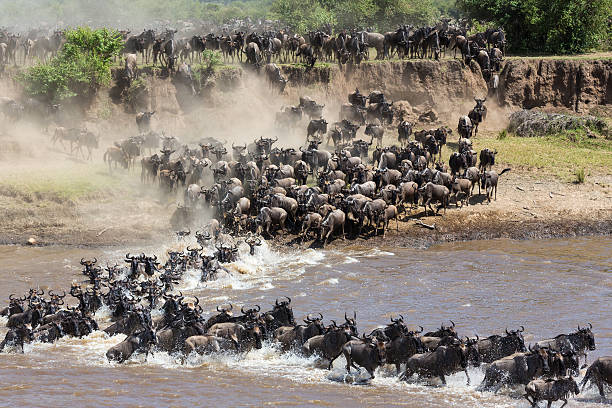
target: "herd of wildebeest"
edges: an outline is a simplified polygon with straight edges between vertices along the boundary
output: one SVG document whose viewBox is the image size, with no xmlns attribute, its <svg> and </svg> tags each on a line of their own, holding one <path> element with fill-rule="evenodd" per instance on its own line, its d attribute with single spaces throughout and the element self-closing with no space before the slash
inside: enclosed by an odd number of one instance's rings
<svg viewBox="0 0 612 408">
<path fill-rule="evenodd" d="M 190 65 L 195 61 L 202 61 L 203 51 L 219 51 L 226 63 L 238 61 L 257 66 L 267 63 L 273 66 L 277 63 L 302 62 L 311 67 L 318 61 L 336 62 L 341 66 L 345 64 L 358 64 L 370 58 L 370 50 L 375 50 L 377 59 L 393 58 L 433 58 L 438 59 L 449 51 L 456 57 L 458 49 L 467 65 L 473 58 L 479 65 L 487 81 L 493 71 L 499 71 L 506 43 L 503 28 L 492 28 L 469 35 L 467 21 L 453 21 L 449 19 L 443 19 L 433 26 L 417 27 L 410 25 L 401 25 L 394 31 L 379 33 L 368 30 L 342 30 L 334 34 L 329 27 L 301 35 L 288 30 L 262 26 L 257 27 L 240 24 L 218 27 L 189 25 L 178 29 L 170 28 L 145 29 L 140 34 L 132 35 L 130 30 L 119 30 L 125 45 L 122 52 L 125 57 L 125 74 L 129 82 L 138 75 L 138 56 L 143 64 L 160 64 L 171 73 L 178 73 L 187 81 L 194 81 Z M 47 60 L 58 52 L 65 41 L 65 31 L 61 29 L 47 30 L 39 28 L 25 31 L 0 29 L 0 67 L 20 62 L 24 64 Z M 277 82 L 282 83 L 282 77 L 278 77 Z"/>
<path fill-rule="evenodd" d="M 168 250 L 166 262 L 161 263 L 156 256 L 126 254 L 123 267 L 117 263 L 102 268 L 97 259 L 81 259 L 82 273 L 88 278 L 82 282 L 73 281 L 68 294 L 75 299 L 75 305 L 70 307 L 65 299 L 68 293 L 31 289 L 20 297 L 10 294 L 8 306 L 0 311 L 7 320 L 8 331 L 0 346 L 0 351 L 12 349 L 23 352 L 24 344 L 33 342 L 52 343 L 66 336 L 81 338 L 99 330 L 96 314 L 103 306 L 109 311 L 111 322 L 102 331 L 110 336 L 122 334 L 126 338 L 105 352 L 109 361 L 121 363 L 135 355 L 163 352 L 171 353 L 184 363 L 191 354 L 206 354 L 226 352 L 241 354 L 262 347 L 263 341 L 275 344 L 279 351 L 318 356 L 329 370 L 338 357 L 345 356 L 347 369 L 363 367 L 373 379 L 376 368 L 393 364 L 400 379 L 437 377 L 445 384 L 445 377 L 463 371 L 470 383 L 468 368 L 483 366 L 485 375 L 479 389 L 498 391 L 502 386 L 525 385 L 525 397 L 535 404 L 539 400 L 566 400 L 570 395 L 580 393 L 573 376 L 579 375 L 579 360 L 589 351 L 595 350 L 595 341 L 591 323 L 570 333 L 526 345 L 523 337 L 524 327 L 484 338 L 459 336 L 454 322 L 429 332 L 408 326 L 401 314 L 386 324 L 368 332 L 358 332 L 356 313 L 346 314 L 324 325 L 322 313 L 307 313 L 302 324 L 296 324 L 290 298 L 277 299 L 270 310 L 264 312 L 259 305 L 241 306 L 239 314 L 234 314 L 234 305 L 217 306 L 217 312 L 206 316 L 197 296 L 188 296 L 175 289 L 188 270 L 202 270 L 202 276 L 220 272 L 238 256 L 236 248 L 225 245 L 206 233 L 199 233 L 195 235 L 200 244 L 182 251 Z M 600 394 L 604 398 L 604 384 L 612 384 L 612 357 L 601 357 L 590 365 L 582 381 L 583 389 L 589 381 L 598 386 Z M 260 242 L 253 236 L 246 239 L 252 251 L 239 256 L 251 256 Z"/>
<path fill-rule="evenodd" d="M 279 138 L 260 137 L 249 144 L 225 146 L 223 142 L 209 137 L 194 145 L 182 144 L 173 136 L 160 135 L 150 129 L 150 121 L 155 112 L 142 112 L 135 117 L 142 135 L 117 142 L 106 150 L 104 157 L 111 172 L 119 166 L 132 170 L 139 156 L 147 149 L 153 150 L 161 142 L 161 152 L 140 158 L 141 179 L 146 185 L 157 184 L 163 195 L 172 199 L 178 195 L 182 201 L 172 217 L 172 227 L 184 229 L 203 225 L 203 220 L 210 220 L 211 232 L 216 238 L 222 229 L 237 237 L 251 231 L 269 238 L 275 233 L 292 233 L 302 242 L 314 233 L 317 243 L 324 245 L 336 236 L 357 237 L 385 231 L 393 219 L 397 226 L 400 214 L 411 215 L 421 202 L 427 216 L 437 203 L 436 214 L 453 202 L 456 207 L 470 204 L 475 186 L 488 202 L 495 198 L 499 178 L 508 168 L 498 173 L 492 169 L 497 151 L 483 148 L 477 156 L 470 138 L 486 115 L 485 99 L 476 99 L 476 105 L 469 114 L 460 118 L 457 129 L 459 134 L 458 151 L 451 153 L 448 165 L 442 160 L 442 150 L 452 132 L 448 127 L 413 132 L 414 123 L 403 120 L 397 121 L 397 144 L 383 146 L 384 133 L 394 121 L 393 102 L 388 101 L 382 92 L 375 91 L 366 96 L 356 90 L 340 108 L 340 121 L 330 124 L 322 118 L 324 106 L 308 97 L 301 97 L 299 106 L 290 106 L 277 113 L 276 122 L 281 129 L 298 129 L 306 115 L 306 143 L 298 148 L 273 146 Z M 363 125 L 367 141 L 356 138 L 357 132 Z M 321 147 L 326 138 L 328 148 Z"/>
</svg>

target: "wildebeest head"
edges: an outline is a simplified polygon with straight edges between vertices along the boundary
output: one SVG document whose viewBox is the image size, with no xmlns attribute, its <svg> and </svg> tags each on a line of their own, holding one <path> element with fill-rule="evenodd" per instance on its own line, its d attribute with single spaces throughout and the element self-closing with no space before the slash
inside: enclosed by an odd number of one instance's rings
<svg viewBox="0 0 612 408">
<path fill-rule="evenodd" d="M 281 322 L 285 322 L 289 325 L 295 325 L 295 321 L 292 309 L 290 305 L 291 301 L 290 297 L 286 297 L 287 300 L 280 301 L 276 299 L 275 305 L 271 313 L 275 320 Z"/>
<path fill-rule="evenodd" d="M 594 337 L 594 335 L 592 332 L 592 324 L 588 323 L 589 327 L 587 328 L 580 328 L 580 326 L 578 326 L 578 330 L 577 334 L 579 334 L 582 338 L 585 344 L 590 351 L 595 350 L 596 348 Z"/>
<path fill-rule="evenodd" d="M 344 319 L 345 317 L 345 324 L 344 324 L 350 331 L 352 336 L 358 336 L 358 334 L 356 322 L 356 311 L 354 311 L 354 314 L 352 318 L 349 318 L 345 311 Z"/>
<path fill-rule="evenodd" d="M 512 340 L 511 341 L 515 344 L 517 350 L 521 352 L 525 352 L 526 350 L 523 334 L 524 330 L 525 330 L 523 326 L 519 326 L 522 327 L 518 330 L 514 330 L 508 331 L 507 327 L 505 331 L 507 338 Z"/>
</svg>

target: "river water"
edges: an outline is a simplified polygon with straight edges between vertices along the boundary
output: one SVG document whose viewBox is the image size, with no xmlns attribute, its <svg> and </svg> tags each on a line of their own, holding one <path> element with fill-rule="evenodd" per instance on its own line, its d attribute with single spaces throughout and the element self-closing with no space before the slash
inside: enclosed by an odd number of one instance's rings
<svg viewBox="0 0 612 408">
<path fill-rule="evenodd" d="M 401 313 L 409 326 L 423 325 L 427 331 L 453 319 L 460 335 L 488 335 L 524 325 L 527 344 L 592 323 L 598 349 L 588 356 L 591 363 L 597 356 L 612 355 L 612 240 L 609 236 L 578 239 L 523 241 L 492 240 L 439 245 L 423 250 L 360 246 L 328 251 L 258 248 L 256 256 L 230 265 L 231 275 L 203 285 L 196 274 L 188 274 L 179 289 L 199 296 L 204 310 L 212 312 L 218 304 L 259 304 L 268 311 L 277 296 L 290 295 L 296 319 L 300 321 L 307 313 L 321 312 L 326 319 L 342 320 L 344 312 L 356 311 L 360 333 L 387 323 L 391 314 Z M 447 387 L 397 381 L 392 368 L 379 369 L 369 385 L 352 385 L 337 381 L 344 374 L 344 358 L 337 359 L 332 372 L 320 368 L 314 359 L 279 353 L 271 343 L 244 356 L 228 355 L 192 357 L 182 366 L 177 357 L 157 352 L 146 360 L 139 355 L 122 365 L 107 363 L 105 351 L 125 337 L 121 335 L 109 337 L 97 331 L 84 339 L 64 338 L 54 344 L 27 344 L 24 354 L 0 354 L 0 400 L 3 406 L 168 406 L 316 406 L 501 407 L 530 406 L 510 391 L 496 394 L 475 391 L 483 376 L 481 369 L 471 368 L 472 385 L 467 386 L 463 372 L 449 377 Z M 30 287 L 66 289 L 72 280 L 81 280 L 79 258 L 96 256 L 101 262 L 121 260 L 124 253 L 115 249 L 99 249 L 0 247 L 0 299 L 7 299 L 11 292 L 22 294 Z M 594 387 L 569 402 L 568 406 L 579 407 L 599 406 Z M 177 243 L 134 250 L 161 253 Z M 96 316 L 106 328 L 107 311 L 101 309 Z"/>
</svg>

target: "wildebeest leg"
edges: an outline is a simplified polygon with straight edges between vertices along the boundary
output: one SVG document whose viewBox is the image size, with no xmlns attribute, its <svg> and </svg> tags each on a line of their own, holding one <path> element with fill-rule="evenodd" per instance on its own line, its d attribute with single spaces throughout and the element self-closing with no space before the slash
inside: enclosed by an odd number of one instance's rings
<svg viewBox="0 0 612 408">
<path fill-rule="evenodd" d="M 562 404 L 560 408 L 563 408 L 567 403 L 567 399 L 561 399 L 564 403 Z M 552 401 L 549 400 L 548 404 L 548 408 L 550 408 L 551 407 Z"/>
<path fill-rule="evenodd" d="M 464 371 L 466 375 L 467 380 L 467 384 L 469 387 L 470 383 L 470 379 L 469 374 L 467 369 L 467 367 Z"/>
<path fill-rule="evenodd" d="M 341 354 L 342 356 L 342 350 L 340 353 L 330 360 L 329 367 L 328 365 L 328 370 L 331 370 L 333 363 Z"/>
<path fill-rule="evenodd" d="M 533 401 L 530 399 L 528 394 L 524 394 L 523 397 L 530 403 L 533 408 L 534 406 L 535 408 L 536 404 L 535 397 Z"/>
<path fill-rule="evenodd" d="M 445 379 L 445 375 L 444 374 L 440 374 L 439 377 L 441 380 L 443 385 L 446 385 L 447 384 Z"/>
</svg>

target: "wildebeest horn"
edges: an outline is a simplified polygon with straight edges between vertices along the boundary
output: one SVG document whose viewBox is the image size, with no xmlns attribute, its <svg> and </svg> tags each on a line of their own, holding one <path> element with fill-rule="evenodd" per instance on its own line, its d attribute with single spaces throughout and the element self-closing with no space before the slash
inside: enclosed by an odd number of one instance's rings
<svg viewBox="0 0 612 408">
<path fill-rule="evenodd" d="M 337 324 L 335 320 L 330 320 L 330 322 L 334 325 L 332 326 L 337 327 Z"/>
<path fill-rule="evenodd" d="M 291 298 L 287 296 L 283 296 L 287 298 L 289 304 L 290 302 L 291 304 Z"/>
<path fill-rule="evenodd" d="M 577 327 L 578 331 L 581 331 L 582 330 L 579 325 Z"/>
<path fill-rule="evenodd" d="M 245 307 L 243 305 L 241 308 L 241 312 L 242 314 L 246 314 L 243 308 Z"/>
<path fill-rule="evenodd" d="M 506 327 L 505 332 L 508 336 L 509 335 L 511 334 L 509 333 L 507 328 Z"/>
<path fill-rule="evenodd" d="M 528 346 L 528 350 L 533 353 L 533 350 L 530 343 Z"/>
<path fill-rule="evenodd" d="M 524 326 L 521 325 L 520 328 L 521 328 L 520 332 L 524 332 L 525 328 L 524 330 Z"/>
<path fill-rule="evenodd" d="M 194 295 L 195 301 L 195 305 L 196 307 L 199 303 L 199 299 L 198 297 Z"/>
<path fill-rule="evenodd" d="M 94 263 L 97 263 L 97 259 L 95 256 L 92 262 L 92 263 L 96 264 Z"/>
<path fill-rule="evenodd" d="M 588 324 L 590 329 L 592 329 L 592 327 L 593 327 L 591 323 L 589 322 Z"/>
<path fill-rule="evenodd" d="M 126 255 L 126 259 L 131 259 L 130 254 L 131 253 L 127 253 Z"/>
<path fill-rule="evenodd" d="M 399 314 L 401 321 L 404 321 L 404 319 L 403 315 Z"/>
<path fill-rule="evenodd" d="M 451 320 L 450 321 L 452 325 L 451 327 L 454 328 L 455 327 L 455 323 Z"/>
<path fill-rule="evenodd" d="M 256 304 L 255 307 L 257 308 L 257 312 L 260 312 L 261 308 L 260 306 Z"/>
<path fill-rule="evenodd" d="M 307 315 L 304 321 L 306 322 L 310 322 L 312 321 L 311 314 L 307 314 Z"/>
<path fill-rule="evenodd" d="M 278 297 L 275 301 L 275 305 L 278 306 L 279 305 L 278 302 Z"/>
<path fill-rule="evenodd" d="M 479 341 L 479 337 L 476 333 L 475 337 L 476 335 L 476 341 Z"/>
</svg>

